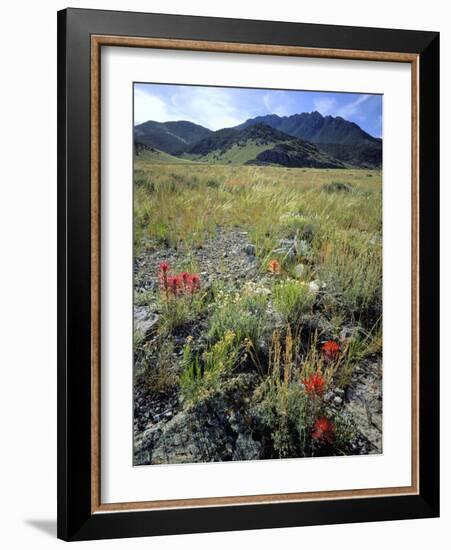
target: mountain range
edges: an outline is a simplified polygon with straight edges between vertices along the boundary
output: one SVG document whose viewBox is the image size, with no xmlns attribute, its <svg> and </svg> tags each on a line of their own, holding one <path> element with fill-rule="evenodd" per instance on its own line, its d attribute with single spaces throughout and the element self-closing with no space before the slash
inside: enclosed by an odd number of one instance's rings
<svg viewBox="0 0 451 550">
<path fill-rule="evenodd" d="M 186 121 L 172 121 L 163 123 L 150 121 L 134 126 L 135 153 L 139 154 L 147 149 L 175 156 L 180 160 L 190 160 L 200 162 L 246 164 L 272 164 L 295 167 L 338 168 L 354 167 L 363 168 L 382 168 L 382 140 L 370 135 L 353 122 L 348 121 L 341 117 L 325 116 L 316 111 L 283 117 L 273 114 L 252 118 L 235 127 L 212 131 L 202 126 Z"/>
<path fill-rule="evenodd" d="M 135 142 L 155 148 L 170 154 L 180 154 L 190 145 L 208 136 L 212 131 L 200 125 L 187 121 L 172 121 L 161 123 L 152 121 L 148 121 L 134 127 L 134 138 Z"/>
</svg>

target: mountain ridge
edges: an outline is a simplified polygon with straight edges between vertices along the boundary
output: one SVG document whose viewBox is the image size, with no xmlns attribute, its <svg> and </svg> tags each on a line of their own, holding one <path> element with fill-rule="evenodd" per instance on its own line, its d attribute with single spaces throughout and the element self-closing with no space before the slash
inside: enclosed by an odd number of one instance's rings
<svg viewBox="0 0 451 550">
<path fill-rule="evenodd" d="M 213 131 L 198 124 L 183 120 L 163 122 L 147 121 L 134 127 L 134 143 L 145 145 L 178 157 L 215 162 L 222 160 L 226 162 L 268 162 L 271 157 L 278 165 L 282 160 L 287 163 L 310 162 L 316 158 L 320 165 L 327 164 L 339 167 L 382 168 L 382 140 L 367 133 L 357 124 L 342 117 L 324 116 L 317 111 L 283 116 L 275 114 L 263 115 L 248 119 L 237 126 Z M 286 143 L 292 139 L 300 140 L 289 147 L 285 146 L 270 154 L 266 153 L 265 145 Z"/>
<path fill-rule="evenodd" d="M 354 122 L 347 120 L 340 116 L 334 117 L 330 115 L 323 116 L 317 110 L 310 113 L 300 113 L 282 117 L 275 114 L 263 115 L 252 118 L 235 127 L 237 129 L 243 129 L 258 123 L 263 123 L 287 134 L 313 143 L 332 156 L 348 164 L 364 168 L 380 168 L 382 164 L 382 140 L 369 134 Z"/>
<path fill-rule="evenodd" d="M 176 154 L 183 151 L 189 145 L 204 138 L 212 131 L 202 126 L 186 120 L 176 121 L 158 122 L 150 120 L 134 126 L 134 141 L 158 149 L 170 154 Z"/>
<path fill-rule="evenodd" d="M 323 116 L 317 111 L 313 111 L 309 113 L 305 112 L 286 116 L 280 116 L 276 114 L 262 115 L 248 119 L 244 122 L 233 128 L 242 129 L 258 123 L 266 124 L 278 130 L 293 136 L 315 143 L 324 143 L 334 142 L 342 144 L 352 144 L 361 142 L 363 140 L 370 142 L 381 142 L 381 139 L 370 135 L 354 122 L 347 120 L 340 116 L 334 117 L 330 115 Z"/>
</svg>

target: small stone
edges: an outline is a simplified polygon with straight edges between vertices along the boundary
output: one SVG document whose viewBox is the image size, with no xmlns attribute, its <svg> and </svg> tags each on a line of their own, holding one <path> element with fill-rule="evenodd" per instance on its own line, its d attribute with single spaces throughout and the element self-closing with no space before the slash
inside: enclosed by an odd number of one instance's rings
<svg viewBox="0 0 451 550">
<path fill-rule="evenodd" d="M 330 390 L 326 392 L 324 396 L 324 401 L 327 402 L 331 401 L 333 397 L 333 392 Z"/>
<path fill-rule="evenodd" d="M 255 256 L 256 254 L 256 250 L 255 246 L 251 244 L 247 244 L 244 249 L 244 252 L 249 256 Z"/>
</svg>

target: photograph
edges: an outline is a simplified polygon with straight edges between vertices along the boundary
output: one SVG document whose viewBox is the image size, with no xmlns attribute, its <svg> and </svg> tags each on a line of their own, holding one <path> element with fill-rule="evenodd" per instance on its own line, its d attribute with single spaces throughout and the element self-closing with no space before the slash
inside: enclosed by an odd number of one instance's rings
<svg viewBox="0 0 451 550">
<path fill-rule="evenodd" d="M 51 433 L 57 444 L 57 500 L 56 537 L 67 542 L 166 536 L 218 537 L 243 531 L 247 538 L 291 528 L 294 543 L 327 531 L 380 522 L 411 531 L 417 520 L 440 516 L 440 200 L 440 34 L 432 18 L 394 10 L 376 10 L 369 18 L 331 3 L 332 20 L 323 21 L 323 5 L 317 14 L 275 11 L 271 18 L 253 7 L 225 17 L 206 6 L 191 14 L 77 8 L 59 9 L 57 22 L 57 152 L 57 201 L 48 200 L 59 216 L 44 216 L 57 232 L 57 426 Z M 28 42 L 23 48 L 27 80 L 34 82 Z M 42 257 L 42 246 L 17 248 L 30 266 L 30 250 Z M 38 144 L 51 143 L 55 125 L 40 125 L 48 134 Z M 13 225 L 24 220 L 11 208 Z M 35 166 L 47 157 L 37 149 Z M 56 101 L 43 95 L 53 110 Z M 39 520 L 26 520 L 34 530 Z"/>
<path fill-rule="evenodd" d="M 134 347 L 133 397 L 134 409 L 134 466 L 379 454 L 383 452 L 382 282 L 382 95 L 325 91 L 262 89 L 143 83 L 133 83 Z"/>
</svg>

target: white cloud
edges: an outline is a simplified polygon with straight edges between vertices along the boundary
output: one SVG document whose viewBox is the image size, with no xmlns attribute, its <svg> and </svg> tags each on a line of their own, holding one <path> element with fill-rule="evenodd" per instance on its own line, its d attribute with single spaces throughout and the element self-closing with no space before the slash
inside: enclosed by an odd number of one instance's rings
<svg viewBox="0 0 451 550">
<path fill-rule="evenodd" d="M 332 98 L 319 98 L 314 101 L 314 108 L 323 115 L 327 115 L 331 114 L 333 108 L 336 104 L 336 100 Z"/>
<path fill-rule="evenodd" d="M 279 116 L 286 116 L 290 114 L 289 106 L 287 103 L 287 94 L 280 90 L 277 90 L 266 93 L 263 97 L 263 102 L 269 114 L 275 114 Z"/>
<path fill-rule="evenodd" d="M 203 87 L 180 86 L 180 88 L 164 101 L 157 96 L 139 88 L 135 88 L 135 124 L 150 120 L 161 122 L 179 120 L 188 120 L 204 126 L 213 130 L 237 125 L 247 118 L 247 113 L 234 105 L 232 94 L 226 89 Z"/>
<path fill-rule="evenodd" d="M 203 87 L 181 87 L 171 98 L 171 107 L 180 119 L 190 120 L 209 128 L 213 130 L 237 125 L 241 123 L 245 117 L 241 111 L 234 104 L 233 98 L 228 90 L 215 88 Z"/>
<path fill-rule="evenodd" d="M 137 124 L 151 120 L 162 122 L 168 119 L 169 114 L 167 110 L 165 102 L 156 96 L 148 93 L 139 88 L 135 88 L 134 101 L 134 123 Z"/>
<path fill-rule="evenodd" d="M 336 114 L 344 118 L 347 118 L 353 116 L 364 120 L 365 116 L 361 109 L 361 105 L 369 99 L 372 95 L 361 95 L 355 100 L 339 109 Z"/>
</svg>

